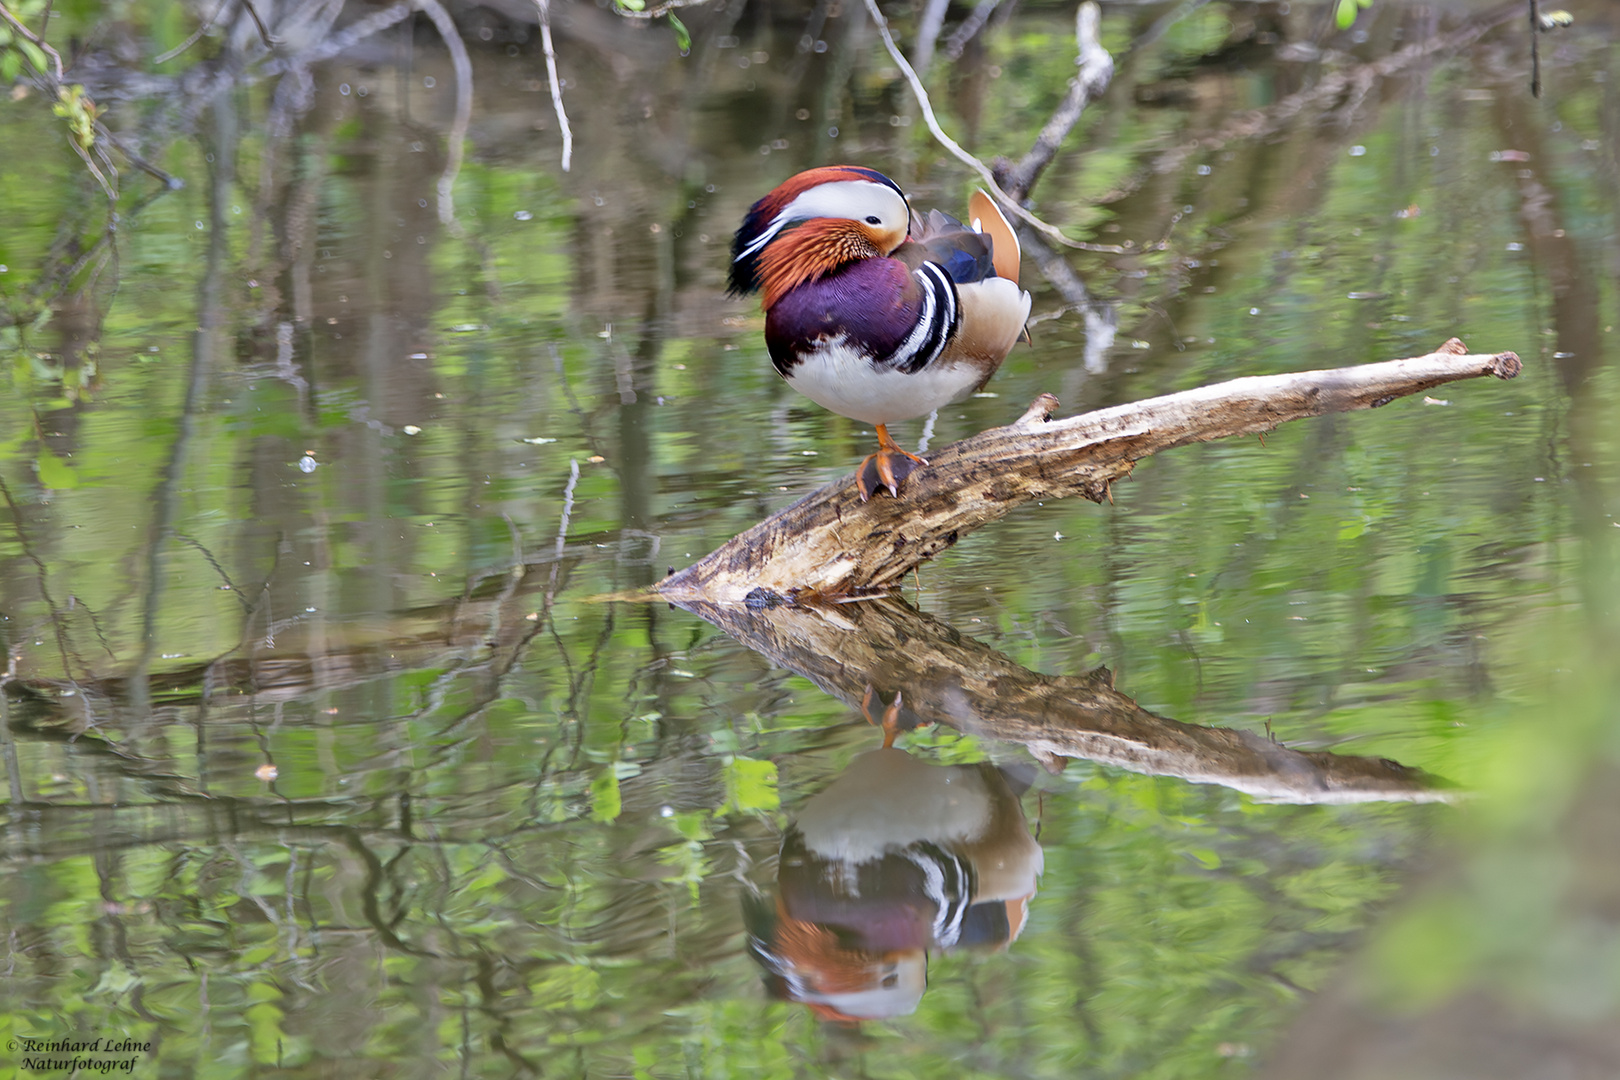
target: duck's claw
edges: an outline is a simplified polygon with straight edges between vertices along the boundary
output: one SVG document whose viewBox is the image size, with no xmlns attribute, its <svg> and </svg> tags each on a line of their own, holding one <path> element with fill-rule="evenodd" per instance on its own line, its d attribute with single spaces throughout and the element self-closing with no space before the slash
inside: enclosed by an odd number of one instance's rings
<svg viewBox="0 0 1620 1080">
<path fill-rule="evenodd" d="M 884 425 L 879 424 L 876 428 L 880 443 L 878 451 L 864 459 L 857 473 L 857 486 L 862 502 L 868 501 L 879 488 L 886 488 L 892 497 L 899 498 L 899 485 L 919 467 L 930 464 L 926 459 L 906 451 L 896 444 L 888 434 Z"/>
</svg>

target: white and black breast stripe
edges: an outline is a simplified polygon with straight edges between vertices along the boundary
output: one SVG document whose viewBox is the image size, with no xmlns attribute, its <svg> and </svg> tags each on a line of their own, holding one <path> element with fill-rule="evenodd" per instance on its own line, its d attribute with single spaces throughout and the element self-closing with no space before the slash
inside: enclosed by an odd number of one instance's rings
<svg viewBox="0 0 1620 1080">
<path fill-rule="evenodd" d="M 923 306 L 918 320 L 911 333 L 883 363 L 909 374 L 918 372 L 938 359 L 958 327 L 960 315 L 957 292 L 954 285 L 942 267 L 932 262 L 924 262 L 914 273 L 922 288 Z"/>
<path fill-rule="evenodd" d="M 905 852 L 906 858 L 919 868 L 924 876 L 924 894 L 937 905 L 932 930 L 934 939 L 943 948 L 953 947 L 959 938 L 962 924 L 971 901 L 973 878 L 971 869 L 963 860 L 930 843 L 923 842 L 915 845 Z"/>
</svg>

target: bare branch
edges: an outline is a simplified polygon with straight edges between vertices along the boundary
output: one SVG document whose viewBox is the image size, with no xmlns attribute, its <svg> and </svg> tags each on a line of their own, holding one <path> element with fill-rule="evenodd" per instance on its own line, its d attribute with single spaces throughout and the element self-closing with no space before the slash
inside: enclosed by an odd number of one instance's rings
<svg viewBox="0 0 1620 1080">
<path fill-rule="evenodd" d="M 1025 198 L 1041 174 L 1054 158 L 1060 146 L 1079 119 L 1086 106 L 1106 90 L 1114 70 L 1113 59 L 1099 41 L 1100 10 L 1095 3 L 1081 3 L 1076 16 L 1077 64 L 1079 69 L 1072 79 L 1065 99 L 1043 128 L 1031 150 L 1014 166 L 996 170 L 1008 193 L 1020 199 Z"/>
<path fill-rule="evenodd" d="M 914 567 L 949 547 L 972 530 L 1000 518 L 1022 503 L 1081 495 L 1098 502 L 1109 497 L 1110 484 L 1130 474 L 1136 461 L 1172 447 L 1238 435 L 1264 433 L 1289 420 L 1373 407 L 1453 381 L 1489 375 L 1504 379 L 1516 376 L 1522 365 L 1514 353 L 1466 355 L 1462 344 L 1454 338 L 1436 352 L 1419 357 L 1338 369 L 1239 379 L 1051 422 L 1041 420 L 1056 403 L 1051 397 L 1016 424 L 986 431 L 932 453 L 930 466 L 911 474 L 901 499 L 877 498 L 862 504 L 851 476 L 828 484 L 737 537 L 703 559 L 654 586 L 667 600 L 772 603 L 805 590 L 839 596 L 894 586 Z"/>
<path fill-rule="evenodd" d="M 215 23 L 222 12 L 225 5 L 230 0 L 219 0 L 212 14 L 207 17 L 182 43 L 152 59 L 154 65 L 165 63 L 183 54 L 199 41 Z"/>
<path fill-rule="evenodd" d="M 449 50 L 457 82 L 456 112 L 448 135 L 447 164 L 437 186 L 438 216 L 443 224 L 450 225 L 454 220 L 453 185 L 462 163 L 466 136 L 470 121 L 473 93 L 471 62 L 466 48 L 449 13 L 438 0 L 415 0 L 416 4 L 434 23 Z"/>
<path fill-rule="evenodd" d="M 563 140 L 563 147 L 561 163 L 563 171 L 568 172 L 571 166 L 573 139 L 567 115 L 563 103 L 550 24 L 550 0 L 534 0 L 538 8 L 544 55 L 545 55 L 551 95 Z"/>
<path fill-rule="evenodd" d="M 968 42 L 978 34 L 1002 0 L 979 0 L 973 11 L 958 27 L 946 41 L 942 49 L 947 59 L 954 61 L 960 57 Z"/>
<path fill-rule="evenodd" d="M 63 79 L 63 66 L 60 54 L 40 36 L 36 34 L 11 12 L 8 6 L 0 1 L 0 17 L 12 26 L 15 31 L 50 57 L 54 70 L 55 81 L 59 84 Z"/>
<path fill-rule="evenodd" d="M 645 10 L 634 10 L 614 4 L 614 12 L 620 16 L 632 19 L 649 20 L 664 16 L 672 11 L 684 8 L 700 6 L 711 0 L 663 0 L 665 1 Z"/>
<path fill-rule="evenodd" d="M 1116 246 L 1093 245 L 1070 239 L 1058 229 L 1030 213 L 1011 195 L 1003 189 L 989 167 L 954 141 L 942 128 L 933 110 L 926 90 L 915 72 L 897 46 L 876 0 L 865 0 L 866 6 L 876 24 L 889 54 L 910 85 L 930 132 L 941 146 L 976 173 L 988 191 L 1006 211 L 1058 245 L 1085 250 L 1101 250 L 1120 253 L 1124 250 Z M 1082 7 L 1095 5 L 1089 0 Z"/>
</svg>

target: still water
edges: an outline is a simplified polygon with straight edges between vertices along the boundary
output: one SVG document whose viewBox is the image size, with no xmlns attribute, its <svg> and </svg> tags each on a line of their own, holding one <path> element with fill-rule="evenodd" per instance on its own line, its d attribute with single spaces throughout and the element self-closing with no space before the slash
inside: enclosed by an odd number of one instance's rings
<svg viewBox="0 0 1620 1080">
<path fill-rule="evenodd" d="M 121 159 L 118 221 L 35 91 L 0 108 L 0 344 L 8 358 L 0 404 L 0 621 L 6 648 L 0 896 L 7 1037 L 104 1042 L 89 1058 L 146 1076 L 1124 1076 L 1352 1075 L 1359 1050 L 1300 1067 L 1353 971 L 1415 1031 L 1470 993 L 1478 1026 L 1572 1034 L 1575 1075 L 1603 1075 L 1620 1001 L 1614 866 L 1615 682 L 1620 128 L 1615 11 L 1591 2 L 1540 45 L 1543 97 L 1533 99 L 1523 11 L 1378 2 L 1347 32 L 1308 3 L 1108 6 L 1101 35 L 1119 70 L 1032 194 L 1035 212 L 1100 249 L 1070 253 L 1059 285 L 1024 260 L 1033 332 L 982 394 L 895 434 L 935 446 L 1014 419 L 1044 390 L 1069 414 L 1232 378 L 1418 356 L 1457 335 L 1475 352 L 1518 351 L 1525 373 L 1145 459 L 1107 502 L 1030 505 L 925 565 L 898 595 L 831 614 L 687 612 L 633 594 L 858 462 L 871 434 L 793 394 L 768 365 L 757 306 L 724 295 L 730 237 L 750 203 L 796 170 L 843 159 L 886 171 L 923 207 L 963 208 L 974 178 L 939 148 L 860 6 L 731 3 L 684 8 L 689 56 L 665 22 L 557 4 L 558 77 L 574 143 L 568 171 L 532 8 L 454 7 L 473 89 L 463 131 L 455 59 L 425 17 L 338 42 L 309 8 L 287 8 L 270 59 L 245 18 L 162 64 L 208 14 L 139 3 L 117 20 L 68 11 L 77 67 L 115 134 L 185 185 L 171 190 Z M 1034 4 L 996 13 L 951 56 L 966 8 L 950 11 L 928 80 L 943 123 L 981 158 L 1025 153 L 1074 71 L 1073 9 Z M 915 16 L 889 12 L 909 52 Z"/>
</svg>

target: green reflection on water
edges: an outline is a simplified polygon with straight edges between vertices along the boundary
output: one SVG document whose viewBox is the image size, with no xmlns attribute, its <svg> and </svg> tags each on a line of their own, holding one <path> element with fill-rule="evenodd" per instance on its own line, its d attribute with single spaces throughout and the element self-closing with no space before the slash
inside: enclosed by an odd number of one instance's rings
<svg viewBox="0 0 1620 1080">
<path fill-rule="evenodd" d="M 639 53 L 641 84 L 594 60 L 568 76 L 581 141 L 574 173 L 560 174 L 533 47 L 478 55 L 478 117 L 450 230 L 435 215 L 450 78 L 438 50 L 420 44 L 407 81 L 392 66 L 319 68 L 314 106 L 286 140 L 268 134 L 269 84 L 220 100 L 159 158 L 190 183 L 144 205 L 132 172 L 118 244 L 68 273 L 100 236 L 98 196 L 45 117 L 14 105 L 2 141 L 43 149 L 0 161 L 8 393 L 0 398 L 0 473 L 10 491 L 0 601 L 12 671 L 4 730 L 8 1035 L 152 1038 L 145 1075 L 441 1071 L 599 1075 L 1243 1075 L 1394 895 L 1445 808 L 1264 806 L 1230 791 L 1071 760 L 1023 796 L 1047 862 L 1023 935 L 1004 953 L 939 952 L 914 1016 L 849 1029 L 767 998 L 744 945 L 743 900 L 772 888 L 783 830 L 877 736 L 856 711 L 682 612 L 596 598 L 647 583 L 856 462 L 866 433 L 792 395 L 762 363 L 758 312 L 722 298 L 727 240 L 745 205 L 793 169 L 842 155 L 886 168 L 926 203 L 960 204 L 968 178 L 926 144 L 894 78 L 842 39 L 793 76 L 799 24 L 779 15 L 681 65 L 666 53 Z M 1268 141 L 1231 138 L 1158 172 L 1165 153 L 1303 85 L 1297 63 L 1203 64 L 1237 15 L 1211 6 L 1142 53 L 1038 190 L 1042 212 L 1134 253 L 1076 259 L 1097 297 L 1117 304 L 1118 339 L 1088 371 L 1080 312 L 1040 325 L 989 390 L 938 417 L 935 444 L 1014 417 L 1043 389 L 1076 411 L 1246 374 L 1351 364 L 1425 352 L 1450 336 L 1526 357 L 1523 377 L 1280 429 L 1264 441 L 1189 447 L 1143 463 L 1108 505 L 1033 506 L 923 568 L 915 602 L 1032 671 L 1077 675 L 1103 664 L 1141 705 L 1169 716 L 1422 768 L 1472 788 L 1509 789 L 1512 808 L 1584 806 L 1577 760 L 1609 736 L 1602 652 L 1614 501 L 1614 275 L 1594 272 L 1613 240 L 1614 130 L 1596 74 L 1615 74 L 1602 34 L 1574 38 L 1548 113 L 1476 56 L 1449 59 L 1337 125 L 1301 124 Z M 1428 1004 L 1486 971 L 1526 972 L 1526 996 L 1549 1000 L 1581 945 L 1549 884 L 1572 872 L 1545 814 L 1475 810 L 1517 856 L 1484 856 L 1374 940 L 1386 999 Z M 1071 70 L 1066 20 L 1034 11 L 956 68 L 950 109 L 985 154 L 1026 148 Z M 1025 766 L 1020 751 L 943 728 L 905 737 L 919 759 Z M 1104 24 L 1119 53 L 1152 20 L 1120 11 Z M 1564 747 L 1528 725 L 1565 711 Z M 1062 304 L 1037 281 L 1037 315 Z M 154 38 L 179 43 L 166 11 Z"/>
</svg>

